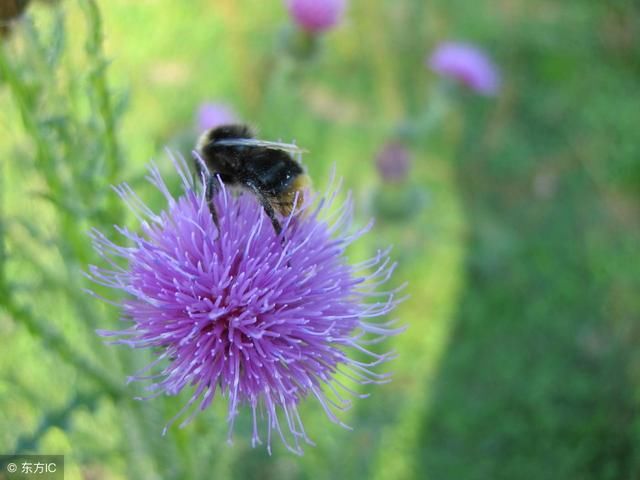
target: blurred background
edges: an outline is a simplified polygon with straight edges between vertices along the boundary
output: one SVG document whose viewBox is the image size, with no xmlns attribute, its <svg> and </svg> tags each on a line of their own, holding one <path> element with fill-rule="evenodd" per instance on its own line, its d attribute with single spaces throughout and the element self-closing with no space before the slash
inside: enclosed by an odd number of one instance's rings
<svg viewBox="0 0 640 480">
<path fill-rule="evenodd" d="M 0 0 L 2 39 L 0 65 L 0 453 L 65 453 L 68 479 L 623 479 L 640 478 L 640 259 L 640 7 L 633 1 L 419 0 L 351 0 L 294 8 L 276 0 L 34 1 L 20 14 L 24 1 Z M 165 207 L 161 196 L 143 180 L 151 158 L 170 179 L 173 175 L 165 146 L 188 156 L 202 128 L 231 119 L 249 122 L 263 138 L 297 142 L 310 151 L 303 158 L 318 191 L 327 185 L 333 165 L 355 196 L 358 223 L 377 217 L 375 229 L 348 253 L 358 260 L 391 243 L 398 263 L 393 285 L 408 281 L 410 298 L 394 312 L 409 329 L 380 348 L 397 350 L 393 383 L 359 389 L 369 394 L 341 418 L 355 429 L 349 432 L 329 422 L 314 399 L 301 408 L 308 435 L 317 443 L 298 458 L 274 442 L 274 455 L 250 446 L 250 415 L 244 410 L 232 446 L 226 444 L 226 404 L 221 398 L 183 430 L 175 426 L 161 437 L 163 427 L 189 397 L 189 392 L 139 403 L 132 398 L 144 393 L 142 385 L 125 385 L 126 377 L 149 361 L 151 353 L 104 344 L 94 331 L 118 326 L 118 309 L 85 294 L 87 265 L 98 261 L 86 233 L 94 225 L 110 235 L 116 222 L 138 227 L 108 186 L 126 181 L 157 211 Z"/>
</svg>

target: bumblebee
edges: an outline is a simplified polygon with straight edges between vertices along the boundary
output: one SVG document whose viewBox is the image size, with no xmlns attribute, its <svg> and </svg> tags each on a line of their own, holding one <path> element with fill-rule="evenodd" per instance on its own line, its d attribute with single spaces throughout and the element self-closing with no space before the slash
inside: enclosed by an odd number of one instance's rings
<svg viewBox="0 0 640 480">
<path fill-rule="evenodd" d="M 205 172 L 196 157 L 196 169 L 199 175 L 205 174 L 206 191 L 205 195 L 214 222 L 218 227 L 218 216 L 213 199 L 219 188 L 217 175 L 225 185 L 240 188 L 255 195 L 270 220 L 277 235 L 281 233 L 282 227 L 276 213 L 285 216 L 290 215 L 295 204 L 302 205 L 304 191 L 310 184 L 310 180 L 300 162 L 295 159 L 292 154 L 299 154 L 304 151 L 293 144 L 257 140 L 252 130 L 246 125 L 234 124 L 212 128 L 201 135 L 196 148 L 196 152 L 209 171 Z"/>
</svg>

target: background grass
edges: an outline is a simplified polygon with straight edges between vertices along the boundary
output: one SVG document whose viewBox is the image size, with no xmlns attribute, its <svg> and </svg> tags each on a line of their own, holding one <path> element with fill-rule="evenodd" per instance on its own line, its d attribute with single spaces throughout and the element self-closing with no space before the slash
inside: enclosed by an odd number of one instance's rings
<svg viewBox="0 0 640 480">
<path fill-rule="evenodd" d="M 69 478 L 233 478 L 626 479 L 640 476 L 638 321 L 640 317 L 640 143 L 637 136 L 640 123 L 640 11 L 633 2 L 481 1 L 351 1 L 346 23 L 323 38 L 321 55 L 304 65 L 282 57 L 282 34 L 289 21 L 281 1 L 100 1 L 101 23 L 94 2 L 68 0 L 52 10 L 36 3 L 2 48 L 0 68 L 1 247 L 0 264 L 0 452 L 65 453 Z M 93 330 L 116 326 L 118 311 L 85 295 L 82 272 L 94 259 L 85 231 L 123 221 L 135 226 L 107 186 L 128 180 L 153 207 L 162 208 L 162 199 L 142 182 L 146 163 L 153 157 L 164 172 L 172 171 L 163 149 L 166 144 L 187 154 L 196 138 L 193 113 L 204 100 L 227 101 L 266 138 L 295 139 L 311 151 L 304 159 L 318 189 L 326 185 L 332 164 L 356 196 L 360 222 L 375 212 L 375 197 L 398 198 L 398 189 L 380 184 L 373 158 L 400 122 L 418 117 L 444 100 L 438 79 L 423 67 L 424 56 L 442 39 L 473 40 L 490 51 L 503 73 L 504 87 L 497 99 L 485 99 L 457 90 L 433 127 L 410 140 L 415 164 L 403 191 L 420 191 L 421 207 L 409 218 L 380 217 L 373 233 L 349 254 L 356 260 L 391 242 L 400 265 L 394 282 L 409 281 L 411 297 L 396 312 L 410 330 L 387 343 L 398 351 L 393 383 L 371 389 L 344 418 L 355 430 L 345 431 L 327 421 L 320 407 L 309 401 L 301 409 L 308 433 L 318 444 L 299 459 L 275 444 L 274 455 L 249 447 L 249 424 L 240 422 L 234 446 L 226 445 L 225 406 L 220 400 L 185 429 L 174 428 L 163 438 L 160 431 L 189 395 L 140 403 L 131 400 L 142 388 L 124 385 L 125 376 L 149 360 L 146 353 L 105 346 Z"/>
</svg>

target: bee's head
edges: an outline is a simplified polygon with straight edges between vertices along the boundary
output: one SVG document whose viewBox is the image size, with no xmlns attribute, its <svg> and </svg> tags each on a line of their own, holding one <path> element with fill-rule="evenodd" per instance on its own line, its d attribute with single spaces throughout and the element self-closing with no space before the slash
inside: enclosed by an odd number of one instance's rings
<svg viewBox="0 0 640 480">
<path fill-rule="evenodd" d="M 224 169 L 229 162 L 233 162 L 235 155 L 230 155 L 235 147 L 216 143 L 223 140 L 252 139 L 254 135 L 252 131 L 247 125 L 239 124 L 230 124 L 209 129 L 202 134 L 199 139 L 196 148 L 202 159 L 209 167 L 218 170 Z"/>
<path fill-rule="evenodd" d="M 225 139 L 245 139 L 254 138 L 254 134 L 249 126 L 241 124 L 232 124 L 230 125 L 225 125 L 210 129 L 204 134 L 208 143 L 214 143 L 217 141 Z"/>
<path fill-rule="evenodd" d="M 239 139 L 249 139 L 254 138 L 254 133 L 247 125 L 239 124 L 229 124 L 209 129 L 202 134 L 199 139 L 196 147 L 199 152 L 204 152 L 205 150 L 214 148 L 216 142 L 220 140 Z"/>
</svg>

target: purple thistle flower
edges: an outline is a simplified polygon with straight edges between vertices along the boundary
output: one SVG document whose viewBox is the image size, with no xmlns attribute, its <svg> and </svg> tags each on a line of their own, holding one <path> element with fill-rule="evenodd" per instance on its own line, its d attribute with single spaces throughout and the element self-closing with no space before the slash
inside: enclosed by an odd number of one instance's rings
<svg viewBox="0 0 640 480">
<path fill-rule="evenodd" d="M 224 103 L 210 102 L 207 103 L 203 103 L 198 110 L 197 117 L 197 127 L 199 132 L 200 132 L 223 125 L 228 124 L 236 123 L 238 119 L 236 114 L 232 108 Z"/>
<path fill-rule="evenodd" d="M 315 34 L 321 33 L 334 27 L 341 22 L 346 6 L 346 0 L 287 0 L 287 7 L 290 15 L 294 21 L 302 30 Z"/>
<path fill-rule="evenodd" d="M 435 72 L 443 76 L 455 79 L 477 93 L 485 95 L 495 95 L 500 90 L 500 77 L 496 67 L 485 52 L 472 44 L 457 42 L 444 42 L 439 44 L 427 60 L 428 66 Z"/>
<path fill-rule="evenodd" d="M 116 225 L 116 229 L 131 245 L 116 245 L 95 229 L 91 234 L 95 249 L 111 267 L 90 266 L 88 276 L 98 284 L 125 292 L 128 298 L 122 302 L 123 320 L 131 324 L 122 330 L 97 332 L 133 348 L 160 348 L 157 359 L 129 379 L 135 381 L 151 380 L 149 399 L 163 394 L 176 395 L 186 387 L 193 387 L 189 401 L 167 426 L 191 409 L 192 413 L 180 424 L 184 427 L 198 411 L 205 410 L 217 394 L 228 398 L 229 441 L 240 405 L 248 405 L 253 415 L 252 447 L 261 442 L 258 418 L 266 418 L 266 444 L 271 453 L 271 435 L 276 431 L 288 449 L 301 454 L 300 440 L 313 444 L 306 435 L 298 410 L 299 401 L 310 395 L 317 399 L 331 421 L 344 426 L 335 413 L 350 407 L 349 394 L 364 398 L 344 385 L 342 378 L 363 384 L 388 382 L 390 376 L 373 372 L 372 368 L 393 358 L 393 353 L 376 354 L 365 346 L 400 332 L 403 328 L 393 328 L 394 321 L 370 324 L 368 319 L 386 315 L 402 300 L 395 297 L 400 289 L 384 292 L 376 290 L 389 279 L 395 265 L 390 264 L 387 250 L 362 263 L 349 266 L 344 255 L 346 247 L 369 229 L 351 231 L 351 199 L 336 209 L 331 209 L 336 191 L 314 205 L 308 200 L 283 221 L 283 232 L 279 237 L 253 194 L 231 195 L 223 185 L 215 200 L 219 217 L 219 231 L 214 224 L 203 193 L 197 190 L 183 159 L 172 159 L 183 182 L 184 194 L 174 199 L 155 165 L 150 168 L 149 181 L 163 193 L 169 205 L 160 215 L 151 211 L 126 183 L 114 189 L 141 221 L 141 234 Z M 128 266 L 122 269 L 118 260 L 125 260 Z M 148 370 L 160 370 L 149 377 Z M 359 359 L 364 353 L 371 361 Z"/>
<path fill-rule="evenodd" d="M 376 162 L 376 166 L 381 177 L 385 182 L 394 183 L 405 181 L 411 166 L 411 158 L 410 153 L 404 145 L 397 141 L 392 141 L 385 144 L 377 155 Z"/>
</svg>

